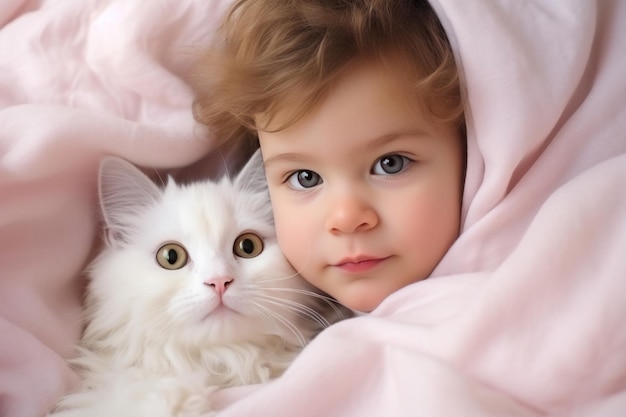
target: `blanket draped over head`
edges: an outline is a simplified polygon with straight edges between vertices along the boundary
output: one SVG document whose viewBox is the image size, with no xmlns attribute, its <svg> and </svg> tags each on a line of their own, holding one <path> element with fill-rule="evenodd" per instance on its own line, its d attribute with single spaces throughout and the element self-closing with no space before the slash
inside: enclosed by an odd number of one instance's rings
<svg viewBox="0 0 626 417">
<path fill-rule="evenodd" d="M 468 160 L 461 235 L 429 279 L 407 287 L 390 296 L 373 313 L 331 326 L 310 344 L 283 377 L 264 386 L 225 390 L 216 397 L 226 407 L 222 416 L 538 416 L 545 415 L 608 416 L 626 415 L 626 47 L 626 2 L 619 0 L 585 1 L 503 0 L 481 1 L 431 0 L 453 44 L 467 94 Z M 79 336 L 82 271 L 92 255 L 98 239 L 96 180 L 98 161 L 105 154 L 117 154 L 137 164 L 163 169 L 188 167 L 207 156 L 213 145 L 193 119 L 190 108 L 193 94 L 185 81 L 194 53 L 209 40 L 230 1 L 182 0 L 30 0 L 3 0 L 0 19 L 0 416 L 39 417 L 65 391 L 77 386 L 76 375 L 64 364 Z"/>
</svg>

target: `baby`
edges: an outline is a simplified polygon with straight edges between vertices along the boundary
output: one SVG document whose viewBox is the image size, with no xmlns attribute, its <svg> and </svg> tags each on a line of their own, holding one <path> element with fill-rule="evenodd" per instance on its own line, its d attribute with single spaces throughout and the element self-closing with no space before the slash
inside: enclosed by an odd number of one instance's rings
<svg viewBox="0 0 626 417">
<path fill-rule="evenodd" d="M 240 0 L 235 3 L 214 43 L 198 66 L 194 115 L 226 143 L 258 143 L 262 151 L 280 247 L 293 267 L 308 281 L 353 310 L 370 312 L 395 290 L 427 278 L 459 235 L 461 205 L 465 167 L 465 135 L 462 93 L 453 54 L 444 30 L 427 1 L 405 0 Z"/>
</svg>

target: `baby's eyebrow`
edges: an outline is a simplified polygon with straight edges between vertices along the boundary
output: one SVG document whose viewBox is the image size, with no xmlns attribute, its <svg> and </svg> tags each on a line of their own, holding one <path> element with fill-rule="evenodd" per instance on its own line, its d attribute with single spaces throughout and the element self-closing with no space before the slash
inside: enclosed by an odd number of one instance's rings
<svg viewBox="0 0 626 417">
<path fill-rule="evenodd" d="M 395 132 L 394 132 L 375 137 L 365 142 L 365 146 L 374 148 L 399 139 L 421 137 L 425 138 L 429 136 L 427 132 L 419 129 Z"/>
<path fill-rule="evenodd" d="M 271 156 L 264 160 L 264 166 L 266 167 L 269 165 L 280 162 L 298 162 L 303 163 L 306 159 L 302 154 L 290 152 L 288 153 L 283 153 Z"/>
</svg>

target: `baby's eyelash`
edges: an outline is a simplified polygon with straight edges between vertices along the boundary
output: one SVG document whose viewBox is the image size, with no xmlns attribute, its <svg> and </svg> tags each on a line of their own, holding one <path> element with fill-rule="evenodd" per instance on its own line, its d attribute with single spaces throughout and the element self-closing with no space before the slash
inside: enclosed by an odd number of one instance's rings
<svg viewBox="0 0 626 417">
<path fill-rule="evenodd" d="M 284 174 L 281 178 L 281 184 L 283 184 L 287 183 L 294 174 L 300 171 L 301 170 L 293 170 Z"/>
<path fill-rule="evenodd" d="M 400 175 L 410 169 L 412 165 L 416 162 L 415 159 L 408 156 L 400 152 L 395 152 L 386 154 L 378 158 L 373 164 L 370 172 L 374 175 L 387 176 L 395 176 Z"/>
</svg>

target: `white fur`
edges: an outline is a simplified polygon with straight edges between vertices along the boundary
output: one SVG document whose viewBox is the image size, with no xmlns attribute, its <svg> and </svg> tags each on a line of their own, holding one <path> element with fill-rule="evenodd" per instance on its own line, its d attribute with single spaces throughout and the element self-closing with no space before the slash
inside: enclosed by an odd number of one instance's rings
<svg viewBox="0 0 626 417">
<path fill-rule="evenodd" d="M 202 182 L 179 186 L 171 180 L 162 190 L 129 163 L 113 157 L 102 162 L 100 178 L 100 195 L 107 232 L 107 246 L 91 266 L 86 306 L 87 325 L 81 343 L 79 355 L 72 363 L 83 378 L 83 389 L 62 399 L 53 415 L 57 417 L 156 417 L 209 415 L 212 411 L 210 395 L 214 388 L 263 382 L 282 373 L 301 349 L 319 330 L 347 314 L 324 295 L 316 292 L 292 269 L 278 248 L 260 155 L 258 151 L 236 178 Z M 190 255 L 187 265 L 177 270 L 165 270 L 156 261 L 156 251 L 167 241 L 182 244 Z M 242 232 L 254 232 L 264 239 L 264 251 L 255 258 L 238 258 L 233 253 L 233 242 Z M 220 303 L 218 294 L 204 282 L 212 277 L 226 275 L 235 278 L 223 295 L 223 306 L 213 311 Z"/>
</svg>

